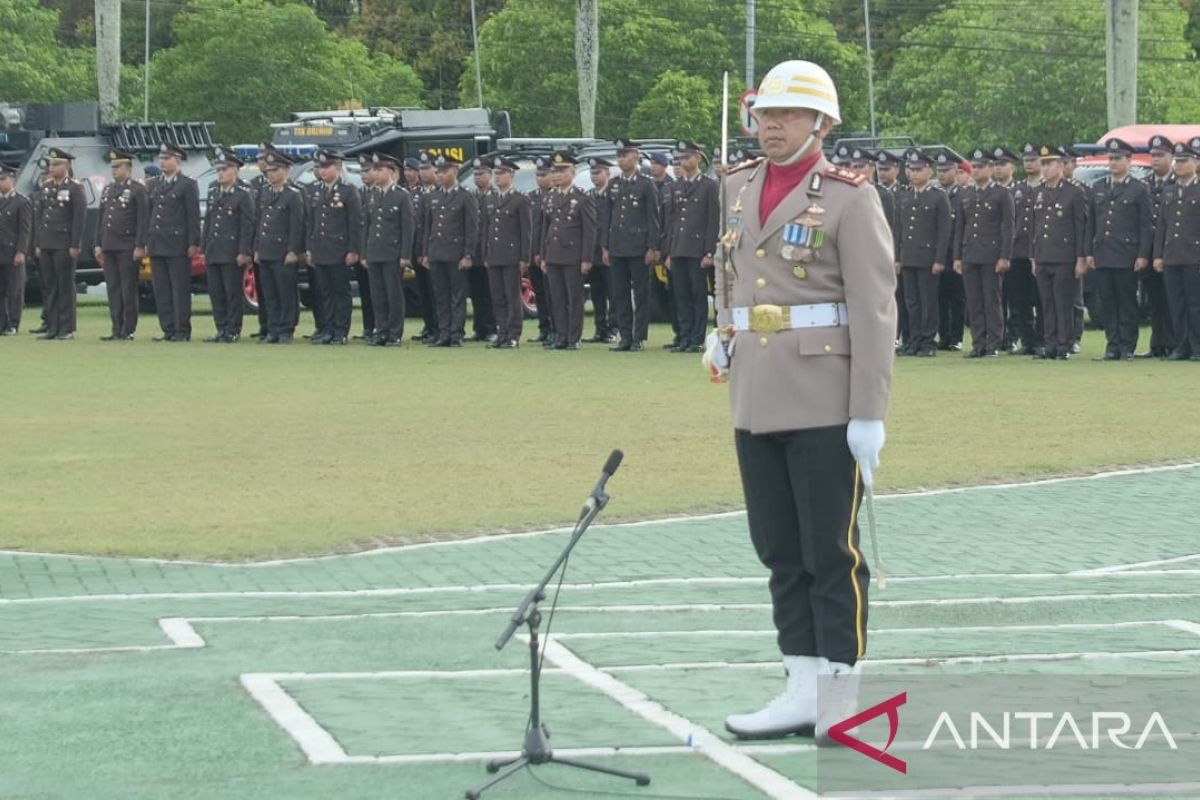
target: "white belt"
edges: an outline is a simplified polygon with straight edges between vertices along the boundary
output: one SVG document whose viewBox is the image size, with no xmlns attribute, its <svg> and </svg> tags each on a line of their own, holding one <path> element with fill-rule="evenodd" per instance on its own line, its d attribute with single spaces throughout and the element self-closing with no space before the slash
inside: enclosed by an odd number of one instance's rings
<svg viewBox="0 0 1200 800">
<path fill-rule="evenodd" d="M 763 333 L 773 333 L 783 330 L 820 327 L 836 327 L 848 325 L 848 311 L 845 303 L 823 303 L 805 305 L 783 306 L 763 304 L 750 307 L 731 308 L 733 326 L 736 331 L 753 331 Z"/>
</svg>

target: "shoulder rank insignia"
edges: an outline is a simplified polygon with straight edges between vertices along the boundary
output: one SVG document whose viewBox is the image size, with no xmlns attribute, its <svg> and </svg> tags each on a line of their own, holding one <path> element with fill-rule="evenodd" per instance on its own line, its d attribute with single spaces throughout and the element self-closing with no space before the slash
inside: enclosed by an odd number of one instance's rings
<svg viewBox="0 0 1200 800">
<path fill-rule="evenodd" d="M 758 158 L 744 161 L 732 166 L 730 166 L 726 172 L 727 175 L 742 171 L 752 167 L 756 167 L 766 161 L 766 157 L 760 157 Z"/>
<path fill-rule="evenodd" d="M 825 172 L 825 176 L 831 179 L 857 187 L 866 182 L 865 176 L 850 170 L 840 167 L 831 165 Z"/>
</svg>

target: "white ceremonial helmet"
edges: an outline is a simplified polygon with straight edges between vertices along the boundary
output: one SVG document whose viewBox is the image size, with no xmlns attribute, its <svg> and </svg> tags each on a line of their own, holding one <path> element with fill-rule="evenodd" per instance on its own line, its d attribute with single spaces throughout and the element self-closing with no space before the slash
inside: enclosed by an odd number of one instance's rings
<svg viewBox="0 0 1200 800">
<path fill-rule="evenodd" d="M 826 70 L 812 62 L 800 60 L 789 60 L 776 65 L 763 78 L 753 105 L 754 110 L 773 108 L 806 108 L 815 110 L 837 123 L 841 121 L 836 87 Z"/>
</svg>

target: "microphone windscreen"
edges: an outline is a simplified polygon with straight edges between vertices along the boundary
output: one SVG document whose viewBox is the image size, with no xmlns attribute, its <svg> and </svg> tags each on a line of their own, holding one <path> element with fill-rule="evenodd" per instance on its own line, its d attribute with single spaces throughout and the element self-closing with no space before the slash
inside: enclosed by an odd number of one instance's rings
<svg viewBox="0 0 1200 800">
<path fill-rule="evenodd" d="M 623 457 L 623 452 L 619 449 L 615 449 L 609 456 L 602 471 L 610 476 L 615 473 L 622 461 Z"/>
</svg>

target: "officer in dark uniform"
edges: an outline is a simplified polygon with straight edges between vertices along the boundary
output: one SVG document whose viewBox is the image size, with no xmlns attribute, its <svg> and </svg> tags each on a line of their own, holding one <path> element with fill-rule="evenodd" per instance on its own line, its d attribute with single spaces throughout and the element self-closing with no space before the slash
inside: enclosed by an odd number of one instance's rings
<svg viewBox="0 0 1200 800">
<path fill-rule="evenodd" d="M 552 190 L 552 182 L 549 158 L 539 158 L 535 160 L 537 188 L 529 194 L 531 214 L 531 251 L 534 267 L 528 272 L 536 303 L 539 334 L 527 341 L 552 346 L 554 337 L 553 318 L 548 288 L 545 278 L 545 268 L 541 261 L 541 235 L 543 215 Z"/>
<path fill-rule="evenodd" d="M 893 223 L 895 212 L 894 194 L 883 187 L 876 181 L 876 154 L 865 148 L 852 148 L 848 164 L 849 168 L 865 177 L 868 183 L 874 187 L 882 205 L 885 217 L 890 227 Z"/>
<path fill-rule="evenodd" d="M 360 193 L 360 229 L 363 239 L 359 246 L 360 257 L 353 267 L 354 279 L 358 286 L 363 324 L 362 333 L 354 336 L 355 339 L 363 339 L 369 342 L 374 338 L 375 322 L 368 271 L 364 262 L 365 242 L 365 233 L 371 211 L 371 205 L 377 193 L 375 186 L 375 172 L 371 155 L 363 154 L 358 157 L 363 187 Z M 415 190 L 410 190 L 410 195 L 415 195 Z M 417 184 L 419 189 L 419 178 Z"/>
<path fill-rule="evenodd" d="M 113 181 L 105 187 L 101 199 L 94 256 L 104 270 L 112 328 L 110 334 L 100 337 L 104 341 L 133 339 L 138 320 L 138 277 L 141 261 L 145 254 L 149 215 L 149 197 L 146 188 L 139 182 L 132 179 L 132 169 L 136 156 L 131 153 L 113 149 L 107 157 L 112 169 Z"/>
<path fill-rule="evenodd" d="M 1200 361 L 1200 253 L 1200 182 L 1197 178 L 1197 160 L 1200 156 L 1200 136 L 1185 142 L 1176 142 L 1173 149 L 1177 182 L 1164 188 L 1154 251 L 1154 268 L 1164 274 L 1165 286 L 1178 345 L 1166 358 L 1171 361 Z"/>
<path fill-rule="evenodd" d="M 414 247 L 415 278 L 423 323 L 423 329 L 412 338 L 431 345 L 439 340 L 439 324 L 437 303 L 430 269 L 424 265 L 426 261 L 424 248 L 427 235 L 425 228 L 428 202 L 439 190 L 433 158 L 427 151 L 420 151 L 418 158 L 418 175 L 420 183 L 420 191 L 413 196 L 416 232 Z"/>
<path fill-rule="evenodd" d="M 1084 290 L 1084 281 L 1081 279 L 1078 286 L 1072 315 L 1073 325 L 1073 340 L 1070 353 L 1075 354 L 1080 353 L 1082 335 L 1084 331 L 1086 308 Z M 1062 148 L 1065 154 L 1064 163 L 1064 179 L 1072 184 L 1082 192 L 1087 202 L 1085 207 L 1090 215 L 1091 189 L 1088 185 L 1076 179 L 1074 174 L 1079 154 L 1073 147 L 1067 146 Z"/>
<path fill-rule="evenodd" d="M 36 184 L 37 188 L 30 196 L 33 220 L 33 241 L 36 241 L 37 229 L 37 222 L 40 218 L 40 210 L 46 187 L 51 181 L 49 159 L 43 156 L 37 162 L 39 172 Z M 38 327 L 30 330 L 31 334 L 37 335 L 47 332 L 47 307 L 44 299 L 49 295 L 48 281 L 50 276 L 47 271 L 40 266 L 36 253 L 36 245 L 32 244 L 32 249 L 26 260 L 27 268 L 31 265 L 35 267 L 38 279 L 41 296 L 43 300 L 40 313 L 40 323 Z"/>
<path fill-rule="evenodd" d="M 1163 273 L 1153 269 L 1139 271 L 1142 292 L 1148 302 L 1151 315 L 1151 336 L 1148 350 L 1135 356 L 1139 358 L 1166 357 L 1175 349 L 1177 342 L 1165 289 Z M 1154 220 L 1157 228 L 1160 217 L 1162 196 L 1166 186 L 1174 184 L 1176 180 L 1172 167 L 1173 145 L 1165 136 L 1155 135 L 1148 141 L 1152 173 L 1147 179 L 1153 203 Z"/>
<path fill-rule="evenodd" d="M 950 267 L 954 261 L 954 241 L 953 232 L 960 212 L 959 203 L 960 188 L 957 177 L 962 163 L 962 158 L 948 148 L 935 155 L 938 185 L 946 193 L 951 213 L 951 233 L 949 249 L 946 255 L 945 266 L 938 280 L 938 304 L 939 314 L 938 337 L 938 350 L 961 352 L 964 329 L 965 293 L 962 275 Z"/>
<path fill-rule="evenodd" d="M 907 189 L 899 180 L 900 166 L 904 160 L 884 148 L 875 152 L 876 170 L 880 188 L 887 192 L 892 198 L 890 214 L 887 219 L 893 231 L 894 237 L 900 204 L 899 199 Z M 895 296 L 897 307 L 897 352 L 903 354 L 911 350 L 911 329 L 905 297 L 905 289 L 903 280 L 899 278 L 896 282 Z M 889 207 L 885 204 L 885 211 Z"/>
<path fill-rule="evenodd" d="M 151 208 L 147 247 L 151 262 L 155 300 L 162 334 L 155 341 L 187 342 L 191 335 L 191 259 L 198 255 L 201 235 L 198 189 L 195 181 L 181 172 L 181 163 L 187 159 L 187 153 L 173 144 L 163 144 L 160 149 L 159 161 L 162 173 L 148 183 Z"/>
<path fill-rule="evenodd" d="M 468 292 L 472 308 L 473 341 L 494 343 L 497 338 L 497 323 L 492 303 L 492 296 L 489 284 L 489 274 L 483 263 L 482 234 L 477 241 L 476 249 L 472 256 L 472 266 L 467 272 Z M 473 177 L 475 188 L 473 192 L 480 217 L 477 223 L 477 229 L 482 232 L 484 228 L 482 217 L 485 201 L 494 192 L 492 160 L 477 158 L 473 160 L 474 172 Z"/>
<path fill-rule="evenodd" d="M 466 273 L 472 266 L 477 245 L 479 214 L 475 196 L 458 186 L 457 175 L 461 163 L 451 155 L 436 156 L 434 163 L 440 187 L 427 197 L 423 227 L 425 264 L 430 270 L 437 310 L 438 338 L 430 344 L 441 347 L 461 347 L 465 332 L 467 282 Z"/>
<path fill-rule="evenodd" d="M 660 240 L 656 246 L 660 255 L 666 253 L 667 226 L 661 223 L 669 218 L 671 214 L 670 203 L 671 189 L 674 179 L 669 171 L 670 157 L 665 152 L 654 152 L 649 155 L 651 177 L 658 197 L 658 208 L 660 223 Z M 663 345 L 663 349 L 677 349 L 681 342 L 680 335 L 678 307 L 673 283 L 670 278 L 670 272 L 664 268 L 670 319 L 673 336 L 671 341 Z M 652 276 L 653 281 L 658 276 Z M 614 302 L 614 316 L 616 311 Z"/>
<path fill-rule="evenodd" d="M 596 343 L 609 343 L 615 340 L 615 327 L 609 314 L 612 290 L 610 273 L 611 269 L 604 256 L 610 212 L 609 192 L 612 163 L 604 158 L 592 157 L 588 161 L 593 188 L 587 192 L 596 205 L 598 233 L 592 261 L 592 269 L 588 276 L 593 309 L 594 335 L 585 341 Z"/>
<path fill-rule="evenodd" d="M 33 206 L 30 200 L 16 190 L 16 176 L 19 169 L 18 165 L 0 162 L 0 336 L 13 336 L 18 332 L 22 315 L 26 277 L 26 263 L 33 246 Z"/>
<path fill-rule="evenodd" d="M 291 344 L 298 321 L 298 272 L 304 240 L 304 204 L 299 190 L 288 181 L 288 173 L 293 161 L 281 153 L 271 151 L 266 154 L 265 165 L 268 185 L 256 207 L 255 259 L 260 263 L 263 276 L 268 320 L 268 337 L 263 341 L 270 343 Z"/>
<path fill-rule="evenodd" d="M 1006 315 L 1004 348 L 1006 352 L 1023 355 L 1039 355 L 1043 350 L 1044 340 L 1043 319 L 1037 285 L 1032 273 L 1033 203 L 1042 181 L 1038 145 L 1026 142 L 1022 147 L 1021 161 L 1026 174 L 1024 180 L 1008 183 L 1002 174 L 1000 183 L 1012 192 L 1014 201 L 1015 223 L 1013 252 L 1010 269 L 1005 276 L 1003 290 Z M 1007 170 L 1007 164 L 1016 162 L 1016 157 L 1006 148 L 998 146 L 992 151 L 998 168 Z"/>
<path fill-rule="evenodd" d="M 951 232 L 951 218 L 947 195 L 931 186 L 933 159 L 918 149 L 912 148 L 906 152 L 906 170 L 910 185 L 908 190 L 899 194 L 893 235 L 897 274 L 902 276 L 909 323 L 909 337 L 907 345 L 900 350 L 900 354 L 928 357 L 936 355 L 935 337 L 938 329 L 938 279 L 945 267 Z"/>
<path fill-rule="evenodd" d="M 1080 189 L 1065 179 L 1062 163 L 1064 152 L 1060 147 L 1043 145 L 1038 151 L 1045 180 L 1037 189 L 1033 199 L 1032 266 L 1041 299 L 1045 323 L 1046 348 L 1041 358 L 1066 360 L 1070 357 L 1074 338 L 1074 307 L 1079 283 L 1087 271 L 1087 199 Z"/>
<path fill-rule="evenodd" d="M 219 343 L 234 343 L 240 338 L 244 312 L 244 270 L 252 265 L 256 216 L 250 187 L 239 179 L 239 171 L 244 165 L 242 159 L 232 152 L 219 148 L 213 161 L 217 171 L 217 180 L 209 187 L 202 239 L 216 334 L 204 341 Z"/>
<path fill-rule="evenodd" d="M 620 174 L 612 180 L 608 197 L 607 231 L 602 235 L 604 254 L 611 269 L 613 308 L 621 341 L 610 349 L 625 352 L 643 349 L 648 334 L 652 270 L 659 261 L 660 251 L 666 234 L 661 230 L 660 214 L 662 210 L 659 188 L 673 194 L 674 184 L 663 181 L 657 184 L 637 171 L 640 155 L 637 145 L 629 140 L 618 140 L 617 157 Z M 682 314 L 676 338 L 680 345 L 690 344 L 690 333 L 682 328 Z M 679 284 L 672 279 L 672 292 L 677 310 L 682 299 L 678 296 Z M 667 199 L 668 210 L 673 199 Z M 701 323 L 700 334 L 705 329 Z"/>
<path fill-rule="evenodd" d="M 420 159 L 416 157 L 406 157 L 403 163 L 403 171 L 401 185 L 410 193 L 410 197 L 414 196 L 421 186 L 420 167 Z"/>
<path fill-rule="evenodd" d="M 415 215 L 411 194 L 398 183 L 400 164 L 393 156 L 375 153 L 372 157 L 372 169 L 374 173 L 375 195 L 371 202 L 365 235 L 365 256 L 373 290 L 372 299 L 375 304 L 376 335 L 368 343 L 377 346 L 397 345 L 402 342 L 405 310 L 402 280 L 404 270 L 411 268 L 411 257 L 416 230 Z"/>
<path fill-rule="evenodd" d="M 595 204 L 587 194 L 573 185 L 576 160 L 566 151 L 556 151 L 550 159 L 557 188 L 552 194 L 543 218 L 543 262 L 546 266 L 557 336 L 554 350 L 578 350 L 583 328 L 584 294 L 584 276 L 590 272 L 597 233 Z"/>
<path fill-rule="evenodd" d="M 50 148 L 48 152 L 51 179 L 42 189 L 37 218 L 34 223 L 35 251 L 39 261 L 39 269 L 45 271 L 48 292 L 43 301 L 46 309 L 46 330 L 39 339 L 73 340 L 76 327 L 76 301 L 75 274 L 82 241 L 87 201 L 83 185 L 69 177 L 72 154 L 58 148 Z"/>
<path fill-rule="evenodd" d="M 954 238 L 954 271 L 963 276 L 965 293 L 972 338 L 972 349 L 966 358 L 998 357 L 1004 336 L 1004 319 L 1002 297 L 1002 282 L 1010 267 L 1014 236 L 1014 202 L 1012 192 L 993 181 L 993 153 L 977 147 L 971 155 L 973 185 L 961 189 L 958 199 L 959 209 Z"/>
<path fill-rule="evenodd" d="M 521 295 L 521 277 L 528 271 L 531 258 L 532 236 L 531 202 L 527 197 L 513 188 L 514 172 L 520 167 L 516 162 L 505 158 L 496 158 L 493 163 L 495 189 L 485 200 L 481 234 L 483 263 L 489 271 L 489 285 L 492 296 L 492 304 L 499 328 L 496 340 L 491 346 L 497 349 L 516 349 L 519 345 L 524 315 L 524 306 Z"/>
<path fill-rule="evenodd" d="M 1138 325 L 1137 274 L 1149 268 L 1153 247 L 1153 202 L 1148 188 L 1129 174 L 1130 158 L 1134 151 L 1133 146 L 1115 137 L 1106 143 L 1111 174 L 1098 184 L 1091 193 L 1088 234 L 1088 268 L 1097 270 L 1096 276 L 1104 319 L 1107 344 L 1104 356 L 1100 360 L 1132 360 L 1137 343 Z"/>
<path fill-rule="evenodd" d="M 700 158 L 703 148 L 692 141 L 680 141 L 676 147 L 680 160 L 680 171 L 671 188 L 670 215 L 667 225 L 667 262 L 675 289 L 680 328 L 677 352 L 702 353 L 708 317 L 707 269 L 713 264 L 719 229 L 719 187 L 717 182 L 700 171 Z"/>
<path fill-rule="evenodd" d="M 319 180 L 309 191 L 306 258 L 315 277 L 314 293 L 322 299 L 313 308 L 321 314 L 311 344 L 346 344 L 350 329 L 353 305 L 350 276 L 361 255 L 363 218 L 361 200 L 357 189 L 342 178 L 342 155 L 324 148 L 316 153 L 316 173 Z"/>
</svg>

